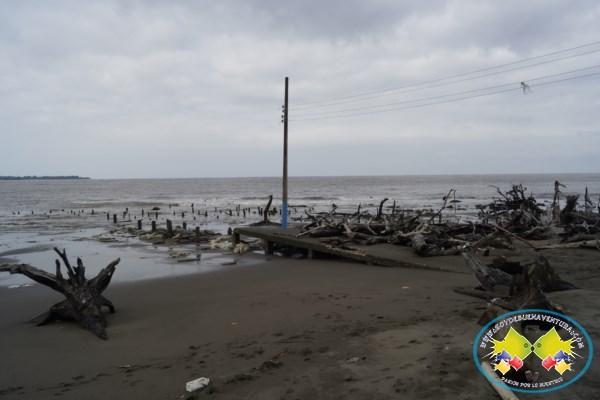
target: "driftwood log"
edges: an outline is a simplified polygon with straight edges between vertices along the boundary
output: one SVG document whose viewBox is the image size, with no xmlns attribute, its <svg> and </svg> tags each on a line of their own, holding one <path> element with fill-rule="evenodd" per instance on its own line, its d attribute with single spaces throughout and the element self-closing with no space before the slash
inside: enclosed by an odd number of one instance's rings
<svg viewBox="0 0 600 400">
<path fill-rule="evenodd" d="M 461 254 L 465 250 L 482 250 L 489 254 L 490 249 L 513 249 L 520 242 L 535 250 L 578 248 L 600 249 L 600 214 L 593 211 L 594 204 L 588 192 L 585 198 L 585 211 L 577 208 L 577 195 L 566 195 L 564 209 L 560 209 L 559 203 L 562 184 L 556 181 L 554 202 L 546 207 L 521 185 L 513 185 L 510 190 L 504 191 L 495 186 L 498 196 L 491 203 L 475 206 L 478 210 L 477 219 L 456 215 L 457 204 L 461 201 L 456 199 L 456 189 L 450 189 L 442 199 L 442 206 L 436 211 L 432 209 L 402 209 L 397 213 L 395 205 L 391 207 L 392 213 L 384 213 L 384 205 L 389 198 L 383 198 L 373 214 L 360 205 L 355 212 L 339 212 L 337 206 L 333 203 L 330 211 L 310 214 L 306 209 L 305 215 L 297 219 L 303 223 L 296 237 L 311 237 L 333 245 L 336 240 L 346 243 L 350 241 L 358 245 L 391 244 L 410 247 L 421 257 Z M 453 215 L 443 218 L 447 209 L 453 209 Z"/>
<path fill-rule="evenodd" d="M 88 280 L 85 276 L 85 267 L 81 259 L 77 257 L 77 266 L 71 266 L 65 250 L 61 251 L 54 248 L 63 263 L 68 275 L 67 280 L 62 276 L 60 260 L 56 259 L 56 271 L 55 275 L 26 264 L 6 264 L 0 265 L 0 272 L 8 272 L 12 274 L 23 274 L 31 279 L 64 295 L 66 299 L 52 306 L 49 311 L 31 320 L 39 326 L 58 320 L 67 320 L 76 321 L 83 327 L 102 339 L 108 339 L 106 330 L 107 322 L 103 309 L 104 307 L 111 313 L 115 313 L 115 308 L 111 301 L 105 298 L 102 294 L 109 284 L 120 259 L 113 260 L 92 279 Z"/>
<path fill-rule="evenodd" d="M 481 262 L 479 258 L 470 253 L 462 253 L 465 261 L 481 285 L 481 290 L 473 290 L 461 288 L 456 292 L 488 300 L 501 307 L 511 310 L 526 308 L 539 308 L 553 310 L 557 308 L 545 297 L 544 293 L 565 290 L 575 289 L 575 286 L 561 279 L 550 265 L 545 257 L 538 255 L 533 261 L 527 262 L 510 261 L 503 257 L 496 258 L 491 264 L 487 265 Z"/>
</svg>

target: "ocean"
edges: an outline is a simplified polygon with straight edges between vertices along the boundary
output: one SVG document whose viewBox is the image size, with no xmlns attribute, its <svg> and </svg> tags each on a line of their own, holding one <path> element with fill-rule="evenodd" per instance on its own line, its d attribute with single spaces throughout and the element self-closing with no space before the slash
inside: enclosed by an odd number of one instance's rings
<svg viewBox="0 0 600 400">
<path fill-rule="evenodd" d="M 201 248 L 153 246 L 129 235 L 113 232 L 112 213 L 128 226 L 134 226 L 144 210 L 143 227 L 149 229 L 149 210 L 159 208 L 158 224 L 163 227 L 167 218 L 179 225 L 185 221 L 189 230 L 198 227 L 224 233 L 231 227 L 255 222 L 261 219 L 255 209 L 265 206 L 269 195 L 274 195 L 273 205 L 279 208 L 281 203 L 281 178 L 199 178 L 195 179 L 180 179 L 0 181 L 0 262 L 28 263 L 53 273 L 55 255 L 52 247 L 66 248 L 71 256 L 83 258 L 91 275 L 119 256 L 122 261 L 114 278 L 118 281 L 128 281 L 211 271 L 231 263 L 231 253 L 216 254 Z M 516 175 L 375 176 L 349 177 L 294 177 L 289 179 L 289 201 L 292 220 L 300 218 L 306 210 L 327 211 L 334 203 L 340 211 L 354 212 L 358 205 L 375 213 L 382 198 L 388 198 L 387 207 L 395 201 L 398 209 L 427 208 L 440 209 L 444 197 L 451 188 L 455 189 L 459 208 L 446 211 L 456 218 L 473 218 L 476 214 L 476 205 L 490 202 L 497 194 L 494 185 L 506 191 L 514 184 L 523 184 L 541 202 L 552 202 L 554 181 L 558 180 L 568 187 L 562 189 L 564 194 L 583 194 L 587 187 L 595 203 L 600 193 L 600 174 L 524 174 Z M 22 276 L 0 273 L 0 286 L 21 287 L 31 281 Z M 198 257 L 198 262 L 180 264 L 168 256 L 171 251 L 190 252 Z M 99 235 L 110 235 L 109 242 L 98 241 Z M 236 211 L 237 206 L 252 210 L 245 213 Z M 237 264 L 249 262 L 247 258 L 241 258 Z M 272 216 L 271 221 L 279 221 L 280 216 Z M 130 213 L 124 218 L 123 213 L 127 208 Z"/>
<path fill-rule="evenodd" d="M 265 177 L 259 178 L 140 179 L 105 180 L 19 181 L 0 181 L 0 221 L 16 212 L 27 213 L 43 213 L 49 210 L 74 209 L 119 212 L 125 209 L 139 210 L 176 204 L 180 207 L 187 207 L 194 203 L 196 210 L 212 210 L 216 207 L 221 209 L 264 206 L 270 194 L 274 196 L 274 206 L 281 203 L 281 178 Z M 452 188 L 456 189 L 456 198 L 462 202 L 463 211 L 471 212 L 476 204 L 488 202 L 497 194 L 493 185 L 507 191 L 512 184 L 522 184 L 541 201 L 552 200 L 555 179 L 565 184 L 564 193 L 583 194 L 587 186 L 595 202 L 600 194 L 600 174 L 509 174 L 503 175 L 447 175 L 308 177 L 290 177 L 289 182 L 289 206 L 304 206 L 327 209 L 334 203 L 341 209 L 355 209 L 360 203 L 363 207 L 376 207 L 383 198 L 390 198 L 388 205 L 395 200 L 400 208 L 439 207 L 445 194 Z"/>
</svg>

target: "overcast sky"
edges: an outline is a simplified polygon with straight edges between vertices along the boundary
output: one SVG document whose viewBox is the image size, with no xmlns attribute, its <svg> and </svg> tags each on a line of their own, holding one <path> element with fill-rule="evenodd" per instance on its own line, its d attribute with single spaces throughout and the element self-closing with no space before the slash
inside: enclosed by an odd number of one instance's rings
<svg viewBox="0 0 600 400">
<path fill-rule="evenodd" d="M 76 174 L 100 178 L 239 176 L 276 176 L 281 174 L 282 127 L 280 120 L 284 76 L 290 76 L 290 120 L 290 171 L 290 175 L 370 175 L 529 172 L 600 172 L 600 79 L 598 75 L 546 86 L 530 83 L 531 93 L 519 93 L 518 82 L 600 64 L 600 44 L 582 49 L 590 54 L 434 88 L 418 87 L 359 102 L 349 96 L 386 90 L 511 62 L 600 40 L 600 3 L 596 1 L 399 1 L 322 0 L 170 1 L 75 1 L 5 1 L 0 4 L 0 175 Z M 403 102 L 515 82 L 514 92 L 376 114 L 298 121 L 303 118 L 329 116 L 327 112 Z M 318 103 L 304 109 L 296 104 L 346 98 L 341 104 Z"/>
</svg>

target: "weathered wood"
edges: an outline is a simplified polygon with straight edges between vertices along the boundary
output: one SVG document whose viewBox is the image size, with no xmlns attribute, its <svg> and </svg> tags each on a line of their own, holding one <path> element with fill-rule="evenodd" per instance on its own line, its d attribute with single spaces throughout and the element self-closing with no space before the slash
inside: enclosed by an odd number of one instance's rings
<svg viewBox="0 0 600 400">
<path fill-rule="evenodd" d="M 269 209 L 270 209 L 273 198 L 273 195 L 269 195 L 269 199 L 265 209 L 264 208 L 263 215 L 263 223 L 268 224 L 269 222 Z"/>
<path fill-rule="evenodd" d="M 543 293 L 564 290 L 575 289 L 574 285 L 562 280 L 549 264 L 546 258 L 540 255 L 532 262 L 521 262 L 509 261 L 503 257 L 495 259 L 491 265 L 484 265 L 475 255 L 468 253 L 463 253 L 466 262 L 485 291 L 477 293 L 488 298 L 500 298 L 506 304 L 500 306 L 514 309 L 529 308 L 556 309 Z M 471 295 L 473 293 L 462 293 Z"/>
<path fill-rule="evenodd" d="M 382 217 L 383 213 L 383 209 L 384 203 L 388 201 L 388 198 L 384 198 L 380 203 L 377 214 L 377 219 L 380 219 Z"/>
<path fill-rule="evenodd" d="M 494 228 L 508 235 L 513 238 L 518 240 L 524 243 L 535 250 L 538 250 L 538 247 L 529 241 L 523 238 L 518 235 L 511 232 L 510 231 L 495 224 L 491 224 Z"/>
<path fill-rule="evenodd" d="M 491 268 L 481 262 L 477 257 L 472 254 L 465 252 L 462 255 L 466 263 L 473 272 L 475 276 L 485 290 L 491 293 L 497 292 L 499 288 L 505 288 L 506 290 L 511 286 L 513 278 L 510 274 L 496 268 Z"/>
<path fill-rule="evenodd" d="M 578 202 L 579 195 L 570 195 L 566 197 L 566 204 L 560 214 L 560 220 L 562 224 L 568 224 L 574 219 L 572 214 L 575 210 Z"/>
<path fill-rule="evenodd" d="M 75 320 L 83 327 L 103 339 L 108 339 L 106 331 L 107 321 L 102 308 L 106 308 L 111 313 L 115 312 L 114 304 L 101 294 L 108 286 L 120 259 L 116 259 L 99 272 L 92 280 L 85 279 L 85 267 L 81 259 L 77 258 L 77 266 L 71 266 L 65 250 L 61 251 L 54 247 L 54 249 L 62 261 L 67 272 L 67 280 L 62 276 L 60 260 L 56 260 L 56 274 L 54 275 L 27 264 L 6 264 L 0 265 L 0 272 L 19 273 L 64 295 L 67 299 L 52 306 L 49 311 L 37 317 L 33 321 L 40 326 L 56 320 Z"/>
<path fill-rule="evenodd" d="M 232 235 L 232 244 L 235 246 L 240 243 L 240 235 L 237 231 L 233 231 L 231 237 Z"/>
<path fill-rule="evenodd" d="M 455 263 L 448 263 L 434 256 L 425 262 L 410 250 L 402 247 L 390 244 L 378 244 L 374 246 L 354 247 L 350 239 L 334 237 L 331 242 L 321 239 L 309 237 L 298 237 L 300 227 L 292 227 L 287 230 L 282 230 L 275 226 L 261 226 L 238 227 L 234 229 L 234 234 L 251 237 L 272 242 L 279 246 L 306 250 L 312 250 L 314 254 L 321 254 L 349 259 L 368 264 L 389 267 L 396 267 L 413 268 L 456 273 L 467 273 L 462 266 Z"/>
<path fill-rule="evenodd" d="M 268 240 L 263 240 L 263 247 L 265 255 L 272 255 L 273 253 L 273 242 L 272 242 Z"/>
<path fill-rule="evenodd" d="M 591 249 L 600 250 L 600 239 L 595 239 L 593 240 L 588 240 L 569 243 L 556 244 L 541 246 L 537 248 L 538 250 L 561 249 L 573 249 L 584 248 Z"/>
</svg>

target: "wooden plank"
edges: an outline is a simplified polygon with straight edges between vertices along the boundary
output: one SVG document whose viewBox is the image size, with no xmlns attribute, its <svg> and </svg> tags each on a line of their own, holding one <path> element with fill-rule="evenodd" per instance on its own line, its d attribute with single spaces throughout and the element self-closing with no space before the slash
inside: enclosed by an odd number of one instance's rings
<svg viewBox="0 0 600 400">
<path fill-rule="evenodd" d="M 291 226 L 286 231 L 277 226 L 256 226 L 252 227 L 239 227 L 234 230 L 234 236 L 245 236 L 257 238 L 270 243 L 307 250 L 309 254 L 320 253 L 327 254 L 353 260 L 364 263 L 388 267 L 399 267 L 424 269 L 438 271 L 470 274 L 460 257 L 455 256 L 433 257 L 421 257 L 415 254 L 410 248 L 389 244 L 380 244 L 368 246 L 361 246 L 357 245 L 350 247 L 342 248 L 323 243 L 319 239 L 307 237 L 296 237 L 301 229 Z"/>
</svg>

